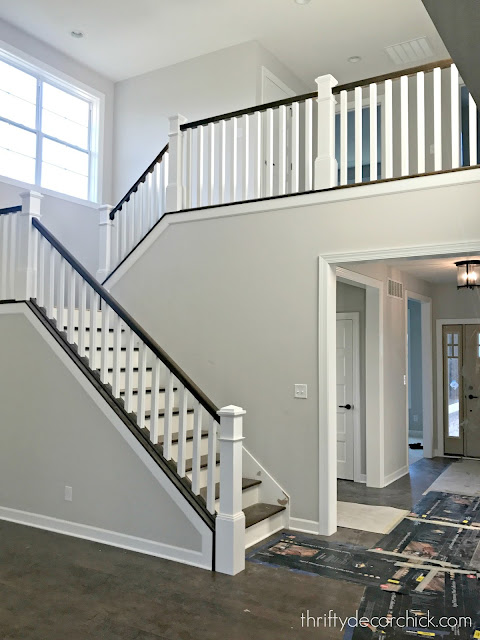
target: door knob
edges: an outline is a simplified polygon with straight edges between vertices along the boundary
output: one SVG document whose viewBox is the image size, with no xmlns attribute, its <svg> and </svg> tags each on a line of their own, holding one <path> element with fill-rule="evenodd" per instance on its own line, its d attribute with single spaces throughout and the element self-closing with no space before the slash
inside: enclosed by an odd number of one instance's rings
<svg viewBox="0 0 480 640">
<path fill-rule="evenodd" d="M 339 408 L 344 408 L 348 410 L 352 409 L 354 407 L 350 404 L 345 404 L 347 405 L 339 405 Z"/>
<path fill-rule="evenodd" d="M 470 400 L 473 399 L 478 399 L 478 396 L 477 396 L 470 394 L 469 393 L 468 397 Z"/>
</svg>

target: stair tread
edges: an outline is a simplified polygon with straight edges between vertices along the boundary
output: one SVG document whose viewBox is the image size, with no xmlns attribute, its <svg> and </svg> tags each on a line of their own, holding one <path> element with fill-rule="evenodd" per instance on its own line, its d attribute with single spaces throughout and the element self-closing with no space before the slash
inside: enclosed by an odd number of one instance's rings
<svg viewBox="0 0 480 640">
<path fill-rule="evenodd" d="M 99 352 L 103 351 L 102 350 L 102 347 L 96 347 L 96 351 Z M 108 351 L 111 352 L 115 351 L 114 350 L 114 347 L 108 347 Z M 126 352 L 127 348 L 126 347 L 122 347 L 120 349 L 122 352 Z M 138 352 L 139 351 L 139 347 L 134 347 L 133 350 L 134 352 Z M 89 351 L 91 347 L 87 346 L 85 348 L 86 351 Z"/>
<path fill-rule="evenodd" d="M 261 485 L 262 481 L 257 479 L 242 478 L 242 491 L 244 491 L 255 486 Z M 215 500 L 219 500 L 220 490 L 220 483 L 216 483 L 215 488 Z M 200 495 L 206 500 L 207 496 L 207 487 L 203 487 L 200 491 Z"/>
<path fill-rule="evenodd" d="M 178 444 L 179 432 L 174 432 L 176 433 L 172 433 L 172 444 Z M 193 441 L 193 430 L 187 430 L 186 435 L 186 441 Z M 163 434 L 159 436 L 158 443 L 163 446 L 164 440 L 164 436 Z M 208 431 L 202 430 L 201 434 L 201 438 L 205 438 L 208 437 Z M 149 439 L 150 432 L 147 428 L 143 428 L 142 430 Z"/>
<path fill-rule="evenodd" d="M 179 415 L 180 411 L 181 410 L 177 407 L 173 407 L 172 410 L 172 415 Z M 151 416 L 151 411 L 146 411 L 145 414 L 145 418 L 146 420 L 150 420 Z M 158 417 L 164 417 L 165 415 L 165 410 L 163 409 L 158 411 Z M 187 409 L 187 414 L 192 414 L 194 413 L 194 409 Z"/>
<path fill-rule="evenodd" d="M 280 512 L 285 510 L 285 507 L 280 505 L 274 505 L 266 503 L 258 503 L 242 509 L 245 515 L 245 527 L 248 528 Z"/>
</svg>

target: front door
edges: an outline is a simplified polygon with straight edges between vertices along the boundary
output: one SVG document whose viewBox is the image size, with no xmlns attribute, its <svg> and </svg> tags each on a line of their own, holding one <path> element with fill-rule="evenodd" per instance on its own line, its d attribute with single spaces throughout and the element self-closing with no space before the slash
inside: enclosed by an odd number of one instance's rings
<svg viewBox="0 0 480 640">
<path fill-rule="evenodd" d="M 463 455 L 469 457 L 480 457 L 480 324 L 460 325 L 444 325 L 443 330 L 443 367 L 444 389 L 444 449 L 446 454 L 457 455 Z"/>
<path fill-rule="evenodd" d="M 337 474 L 338 478 L 350 480 L 354 480 L 354 428 L 353 411 L 354 375 L 353 358 L 354 354 L 353 335 L 353 319 L 337 319 L 336 326 L 336 365 L 337 399 Z"/>
</svg>

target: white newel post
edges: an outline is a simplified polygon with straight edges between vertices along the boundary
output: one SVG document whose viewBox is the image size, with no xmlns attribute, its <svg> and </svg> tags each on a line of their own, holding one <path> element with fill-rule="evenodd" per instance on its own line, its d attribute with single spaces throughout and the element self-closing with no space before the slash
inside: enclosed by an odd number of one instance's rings
<svg viewBox="0 0 480 640">
<path fill-rule="evenodd" d="M 36 297 L 36 285 L 38 248 L 37 243 L 38 235 L 32 225 L 33 218 L 41 219 L 41 206 L 42 194 L 35 191 L 28 191 L 21 194 L 22 204 L 22 211 L 18 214 L 17 223 L 16 262 L 15 285 L 15 300 L 28 300 Z"/>
<path fill-rule="evenodd" d="M 220 418 L 220 503 L 216 521 L 216 571 L 230 575 L 235 575 L 245 569 L 245 518 L 242 508 L 242 464 L 243 442 L 243 417 L 246 412 L 241 408 L 234 406 L 228 406 L 217 411 Z"/>
<path fill-rule="evenodd" d="M 315 161 L 315 189 L 324 189 L 331 188 L 337 185 L 338 177 L 338 165 L 335 155 L 335 110 L 336 100 L 331 90 L 339 83 L 332 75 L 328 74 L 317 78 L 316 82 L 318 86 L 318 148 L 317 157 Z"/>
<path fill-rule="evenodd" d="M 177 115 L 169 118 L 169 152 L 168 175 L 168 185 L 166 189 L 166 212 L 178 211 L 182 209 L 185 198 L 185 190 L 183 182 L 183 134 L 180 128 L 182 124 L 186 124 L 187 120 L 183 115 Z"/>
<path fill-rule="evenodd" d="M 96 278 L 101 284 L 112 271 L 112 249 L 114 225 L 114 221 L 110 220 L 110 213 L 113 208 L 111 205 L 102 205 L 98 210 L 100 215 L 99 230 L 99 267 L 97 271 Z"/>
</svg>

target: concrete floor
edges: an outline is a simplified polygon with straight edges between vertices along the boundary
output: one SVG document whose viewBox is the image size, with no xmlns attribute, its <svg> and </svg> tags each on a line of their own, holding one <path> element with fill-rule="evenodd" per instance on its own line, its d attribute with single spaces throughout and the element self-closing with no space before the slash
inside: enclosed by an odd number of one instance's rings
<svg viewBox="0 0 480 640">
<path fill-rule="evenodd" d="M 330 640 L 344 637 L 340 627 L 327 629 L 301 628 L 301 614 L 309 610 L 311 615 L 320 616 L 332 609 L 342 617 L 354 614 L 363 593 L 363 587 L 332 579 L 294 573 L 284 569 L 247 563 L 246 571 L 233 578 L 160 559 L 28 527 L 0 521 L 0 636 L 2 640 L 253 640 L 279 640 L 314 637 Z M 448 465 L 449 461 L 437 459 L 416 462 L 411 478 L 404 478 L 382 490 L 368 489 L 362 485 L 339 482 L 339 499 L 409 508 L 429 485 Z M 371 546 L 382 536 L 343 528 L 329 539 Z"/>
</svg>

